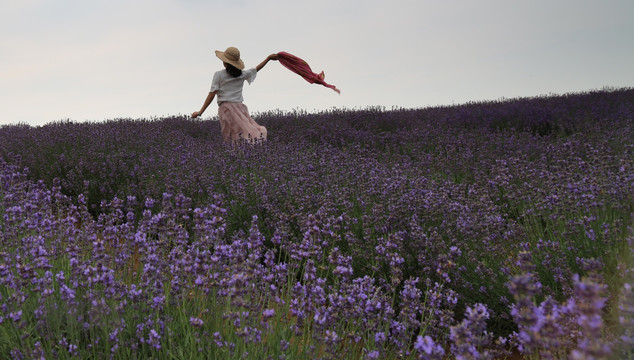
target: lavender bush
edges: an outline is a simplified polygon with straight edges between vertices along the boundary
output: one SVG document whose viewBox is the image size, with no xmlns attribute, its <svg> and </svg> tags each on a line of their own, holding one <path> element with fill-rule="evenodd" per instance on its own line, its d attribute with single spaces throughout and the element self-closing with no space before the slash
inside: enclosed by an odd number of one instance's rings
<svg viewBox="0 0 634 360">
<path fill-rule="evenodd" d="M 269 130 L 269 141 L 260 146 L 222 144 L 218 123 L 177 117 L 147 120 L 118 119 L 100 123 L 58 122 L 35 128 L 25 125 L 3 126 L 0 132 L 0 358 L 223 358 L 494 359 L 516 354 L 528 358 L 632 358 L 632 222 L 634 186 L 633 130 L 634 89 L 609 89 L 603 91 L 412 110 L 402 109 L 333 110 L 320 113 L 265 113 L 257 117 Z"/>
</svg>

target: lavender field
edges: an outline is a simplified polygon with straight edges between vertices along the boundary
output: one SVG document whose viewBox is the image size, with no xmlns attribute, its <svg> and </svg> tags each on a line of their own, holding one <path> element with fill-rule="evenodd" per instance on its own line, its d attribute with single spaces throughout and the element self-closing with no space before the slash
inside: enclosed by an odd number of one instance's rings
<svg viewBox="0 0 634 360">
<path fill-rule="evenodd" d="M 255 120 L 268 128 L 269 141 L 260 146 L 223 144 L 218 122 L 176 116 L 156 119 L 118 119 L 97 123 L 56 122 L 43 126 L 14 125 L 0 127 L 0 359 L 573 359 L 634 358 L 634 245 L 634 89 L 608 89 L 600 91 L 419 109 L 334 110 L 317 113 L 261 113 Z"/>
</svg>

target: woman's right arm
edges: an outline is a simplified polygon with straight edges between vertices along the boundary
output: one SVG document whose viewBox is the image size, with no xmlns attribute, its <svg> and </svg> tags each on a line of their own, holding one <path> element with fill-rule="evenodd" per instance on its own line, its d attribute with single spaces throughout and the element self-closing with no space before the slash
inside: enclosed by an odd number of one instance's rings
<svg viewBox="0 0 634 360">
<path fill-rule="evenodd" d="M 278 55 L 276 54 L 271 54 L 264 60 L 259 64 L 256 67 L 256 71 L 258 71 L 258 72 L 271 60 L 278 60 Z"/>
<path fill-rule="evenodd" d="M 201 116 L 213 100 L 216 94 L 215 90 L 214 92 L 209 92 L 205 101 L 203 105 L 200 110 L 193 113 L 191 114 L 192 118 L 195 118 Z"/>
</svg>

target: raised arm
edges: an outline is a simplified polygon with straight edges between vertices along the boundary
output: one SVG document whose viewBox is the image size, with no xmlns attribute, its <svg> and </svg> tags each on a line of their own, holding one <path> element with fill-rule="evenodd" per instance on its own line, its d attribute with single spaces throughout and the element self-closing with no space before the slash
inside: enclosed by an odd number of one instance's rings
<svg viewBox="0 0 634 360">
<path fill-rule="evenodd" d="M 192 118 L 195 118 L 201 116 L 208 106 L 210 105 L 214 98 L 216 94 L 215 90 L 214 92 L 209 92 L 205 101 L 203 105 L 200 110 L 193 113 L 191 114 Z"/>
<path fill-rule="evenodd" d="M 256 71 L 258 71 L 258 72 L 271 60 L 278 60 L 278 55 L 276 54 L 271 54 L 264 60 L 259 64 L 256 67 Z"/>
</svg>

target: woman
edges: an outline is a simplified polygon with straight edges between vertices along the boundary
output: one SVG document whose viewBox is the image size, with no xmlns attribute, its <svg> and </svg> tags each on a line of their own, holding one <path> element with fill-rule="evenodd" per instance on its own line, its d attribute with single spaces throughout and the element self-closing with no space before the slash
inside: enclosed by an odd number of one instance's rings
<svg viewBox="0 0 634 360">
<path fill-rule="evenodd" d="M 267 131 L 265 127 L 258 124 L 250 117 L 247 107 L 243 103 L 242 93 L 244 82 L 252 83 L 256 75 L 269 61 L 278 59 L 278 54 L 272 54 L 254 68 L 242 71 L 245 66 L 238 49 L 234 47 L 228 47 L 224 52 L 216 51 L 216 56 L 223 61 L 225 70 L 217 71 L 214 75 L 209 93 L 201 109 L 191 114 L 193 118 L 201 116 L 217 94 L 218 112 L 222 135 L 225 142 L 232 142 L 242 139 L 252 142 L 258 142 L 265 141 L 267 137 Z"/>
</svg>

